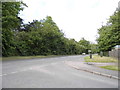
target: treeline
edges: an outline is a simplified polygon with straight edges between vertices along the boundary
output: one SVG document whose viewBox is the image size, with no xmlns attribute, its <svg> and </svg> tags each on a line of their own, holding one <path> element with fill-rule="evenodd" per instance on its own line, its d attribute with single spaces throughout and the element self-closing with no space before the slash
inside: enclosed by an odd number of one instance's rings
<svg viewBox="0 0 120 90">
<path fill-rule="evenodd" d="M 51 16 L 47 16 L 46 18 L 39 21 L 37 20 L 33 20 L 33 22 L 29 22 L 28 24 L 24 24 L 23 21 L 18 15 L 21 10 L 23 10 L 23 7 L 26 6 L 24 3 L 20 2 L 3 2 L 2 5 L 2 56 L 14 56 L 21 55 L 19 56 L 37 55 L 70 55 L 77 54 L 88 53 L 88 50 L 91 49 L 95 54 L 97 45 L 95 44 L 89 44 L 91 43 L 83 38 L 78 42 L 73 39 L 69 39 L 65 37 L 63 32 L 58 28 L 57 24 L 53 21 Z"/>
<path fill-rule="evenodd" d="M 113 15 L 109 17 L 108 22 L 106 23 L 107 24 L 98 29 L 98 31 L 99 37 L 97 38 L 98 44 L 99 52 L 102 51 L 104 52 L 111 51 L 112 48 L 117 45 L 120 45 L 120 8 L 117 8 Z"/>
</svg>

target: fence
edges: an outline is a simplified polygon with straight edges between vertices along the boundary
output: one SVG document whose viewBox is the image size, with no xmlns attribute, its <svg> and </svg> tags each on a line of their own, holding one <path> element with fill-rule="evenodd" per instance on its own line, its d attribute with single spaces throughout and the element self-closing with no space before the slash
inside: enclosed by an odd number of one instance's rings
<svg viewBox="0 0 120 90">
<path fill-rule="evenodd" d="M 114 49 L 111 51 L 109 51 L 109 56 L 117 59 L 120 60 L 120 49 Z"/>
</svg>

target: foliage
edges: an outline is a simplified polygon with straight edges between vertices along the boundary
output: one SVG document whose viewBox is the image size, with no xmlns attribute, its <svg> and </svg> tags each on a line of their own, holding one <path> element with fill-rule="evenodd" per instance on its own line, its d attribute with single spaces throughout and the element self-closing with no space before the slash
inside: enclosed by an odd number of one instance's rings
<svg viewBox="0 0 120 90">
<path fill-rule="evenodd" d="M 25 56 L 44 55 L 70 55 L 77 54 L 88 53 L 88 49 L 90 49 L 90 42 L 84 39 L 84 38 L 82 39 L 78 42 L 73 39 L 69 39 L 65 37 L 63 32 L 58 28 L 57 24 L 53 21 L 51 16 L 47 16 L 46 18 L 39 21 L 37 20 L 32 20 L 34 21 L 27 23 L 29 24 L 24 24 L 23 25 L 22 20 L 19 16 L 18 18 L 19 11 L 23 10 L 23 9 L 22 5 L 26 5 L 25 4 L 18 2 L 6 2 L 2 4 L 2 12 L 3 10 L 2 23 L 3 28 L 2 31 L 2 43 L 3 43 L 2 47 L 3 51 L 2 55 L 5 56 Z"/>
<path fill-rule="evenodd" d="M 91 60 L 89 56 L 86 56 L 85 58 L 85 62 L 92 62 L 105 63 L 114 62 L 118 62 L 118 60 L 110 57 L 101 57 L 97 55 L 93 55 L 93 58 Z"/>
<path fill-rule="evenodd" d="M 120 16 L 120 11 L 116 10 L 112 16 L 111 15 L 106 25 L 101 27 L 102 28 L 98 29 L 98 31 L 99 37 L 97 39 L 98 43 L 99 51 L 109 51 L 116 45 L 120 45 L 120 18 L 119 14 Z"/>
<path fill-rule="evenodd" d="M 90 45 L 91 51 L 93 54 L 96 53 L 98 53 L 98 44 L 91 43 Z"/>
<path fill-rule="evenodd" d="M 79 41 L 79 43 L 82 48 L 82 50 L 83 52 L 88 54 L 88 50 L 90 50 L 91 49 L 90 44 L 91 43 L 83 38 Z"/>
<path fill-rule="evenodd" d="M 99 66 L 102 68 L 110 70 L 120 71 L 120 68 L 119 70 L 118 66 L 112 65 L 108 65 L 106 66 Z"/>
<path fill-rule="evenodd" d="M 21 19 L 22 18 L 18 17 L 19 11 L 23 10 L 23 8 L 21 6 L 22 3 L 20 2 L 2 2 L 2 54 L 3 56 L 7 56 L 12 55 L 12 52 L 13 54 L 15 48 L 14 48 L 13 44 L 14 40 L 13 41 L 14 37 L 14 32 L 16 28 L 20 25 Z"/>
<path fill-rule="evenodd" d="M 1 60 L 5 61 L 8 60 L 19 60 L 28 59 L 32 59 L 43 58 L 54 57 L 58 57 L 55 55 L 49 55 L 47 56 L 40 55 L 36 56 L 14 56 L 6 57 L 2 57 L 2 59 L 0 59 Z"/>
</svg>

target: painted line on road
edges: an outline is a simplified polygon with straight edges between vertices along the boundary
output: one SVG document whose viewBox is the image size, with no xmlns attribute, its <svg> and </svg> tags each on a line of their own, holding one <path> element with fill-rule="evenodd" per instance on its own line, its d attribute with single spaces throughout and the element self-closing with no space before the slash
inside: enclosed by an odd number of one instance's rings
<svg viewBox="0 0 120 90">
<path fill-rule="evenodd" d="M 18 73 L 23 71 L 14 71 L 16 72 L 11 72 L 7 74 L 1 74 L 0 77 L 8 75 Z"/>
<path fill-rule="evenodd" d="M 30 70 L 28 69 L 22 69 L 24 70 L 15 71 L 5 74 L 0 74 L 0 77 L 12 74 L 18 73 Z"/>
<path fill-rule="evenodd" d="M 7 74 L 0 74 L 0 77 L 12 74 L 18 73 L 30 70 L 35 70 L 37 68 L 41 68 L 45 67 L 49 65 L 56 65 L 58 63 L 50 63 L 50 64 L 39 66 L 35 66 L 25 69 L 17 71 L 14 71 Z"/>
<path fill-rule="evenodd" d="M 8 74 L 3 74 L 1 75 L 0 76 L 1 77 L 6 75 Z"/>
</svg>

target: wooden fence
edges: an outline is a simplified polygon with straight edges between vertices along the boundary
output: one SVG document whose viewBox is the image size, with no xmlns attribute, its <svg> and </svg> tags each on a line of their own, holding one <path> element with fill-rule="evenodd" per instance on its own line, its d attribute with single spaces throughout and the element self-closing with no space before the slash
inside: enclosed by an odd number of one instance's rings
<svg viewBox="0 0 120 90">
<path fill-rule="evenodd" d="M 111 51 L 109 51 L 109 56 L 117 59 L 120 60 L 120 49 L 114 49 Z"/>
</svg>

